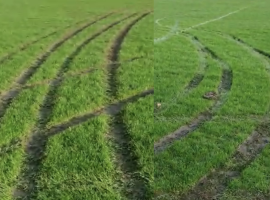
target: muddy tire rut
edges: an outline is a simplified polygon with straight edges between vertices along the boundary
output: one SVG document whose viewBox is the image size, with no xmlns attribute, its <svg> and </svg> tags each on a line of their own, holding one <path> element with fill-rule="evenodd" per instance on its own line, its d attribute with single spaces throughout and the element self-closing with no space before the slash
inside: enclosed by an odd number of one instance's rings
<svg viewBox="0 0 270 200">
<path fill-rule="evenodd" d="M 186 125 L 181 127 L 175 131 L 167 135 L 154 143 L 154 154 L 158 154 L 164 151 L 176 141 L 181 139 L 189 134 L 193 132 L 206 122 L 211 120 L 215 114 L 215 112 L 219 110 L 225 103 L 228 97 L 229 93 L 231 89 L 233 78 L 233 74 L 231 69 L 230 66 L 221 59 L 212 51 L 201 43 L 198 38 L 193 36 L 189 34 L 187 34 L 188 37 L 201 48 L 203 52 L 213 58 L 219 64 L 222 69 L 222 75 L 220 83 L 218 87 L 218 90 L 219 98 L 217 98 L 211 107 L 207 110 L 202 113 L 192 120 Z"/>
<path fill-rule="evenodd" d="M 114 156 L 115 158 L 114 163 L 116 167 L 121 174 L 119 178 L 123 180 L 123 184 L 119 187 L 124 189 L 121 191 L 126 198 L 131 200 L 134 199 L 148 199 L 149 197 L 145 196 L 148 194 L 147 190 L 148 186 L 146 182 L 142 177 L 135 175 L 139 170 L 137 162 L 138 158 L 134 157 L 133 152 L 133 147 L 129 147 L 132 143 L 125 124 L 123 118 L 123 113 L 121 112 L 115 113 L 115 108 L 108 108 L 107 113 L 111 116 L 110 131 L 108 135 L 114 147 Z M 122 45 L 126 37 L 131 29 L 139 22 L 144 18 L 150 14 L 150 12 L 146 12 L 136 18 L 123 28 L 116 37 L 109 48 L 107 59 L 108 64 L 107 68 L 108 80 L 108 96 L 111 102 L 118 98 L 117 93 L 118 95 L 119 81 L 117 75 L 117 69 L 122 65 L 118 64 L 119 62 L 119 56 Z"/>
<path fill-rule="evenodd" d="M 14 193 L 22 193 L 20 191 L 25 191 L 21 194 L 25 194 L 25 197 L 30 198 L 36 198 L 37 194 L 37 182 L 36 178 L 39 174 L 42 163 L 45 157 L 46 146 L 48 141 L 48 134 L 46 134 L 46 129 L 47 125 L 50 120 L 51 114 L 55 105 L 55 101 L 58 90 L 62 84 L 64 75 L 66 71 L 68 71 L 70 65 L 78 55 L 85 46 L 98 37 L 121 22 L 126 20 L 134 16 L 135 14 L 130 15 L 112 23 L 83 41 L 80 45 L 78 45 L 75 49 L 65 60 L 59 70 L 54 80 L 50 83 L 49 90 L 44 99 L 44 101 L 40 108 L 39 113 L 39 119 L 26 144 L 26 149 L 25 151 L 27 156 L 25 163 L 25 169 L 19 177 L 20 183 L 23 187 L 27 188 L 27 191 L 21 188 L 16 189 Z M 96 21 L 84 26 L 85 28 L 97 22 Z M 23 196 L 18 198 L 24 198 Z M 83 30 L 82 28 L 78 30 Z M 77 30 L 76 32 L 81 32 Z"/>
<path fill-rule="evenodd" d="M 222 198 L 227 189 L 229 184 L 234 180 L 240 177 L 243 171 L 259 156 L 266 146 L 268 146 L 270 142 L 270 123 L 269 119 L 270 115 L 270 106 L 266 114 L 257 127 L 249 136 L 243 143 L 238 146 L 235 152 L 230 159 L 219 168 L 213 169 L 209 174 L 204 177 L 190 190 L 185 194 L 176 199 L 183 200 L 194 200 L 192 199 L 205 200 L 213 199 L 217 200 Z M 270 74 L 270 61 L 266 58 L 270 59 L 270 55 L 247 44 L 242 40 L 232 35 L 228 35 L 217 32 L 231 41 L 247 50 L 251 55 L 257 58 L 264 63 L 265 67 Z M 265 200 L 270 198 L 258 193 L 259 199 Z M 256 197 L 253 198 L 257 199 Z"/>
<path fill-rule="evenodd" d="M 33 65 L 23 72 L 20 76 L 16 78 L 15 82 L 11 87 L 10 89 L 0 96 L 0 119 L 5 115 L 6 111 L 13 100 L 21 93 L 22 89 L 22 88 L 27 82 L 36 72 L 49 57 L 55 51 L 71 38 L 75 36 L 87 28 L 104 19 L 112 15 L 112 12 L 90 22 L 88 22 L 84 24 L 78 28 L 68 33 L 50 46 L 49 48 L 34 61 Z"/>
<path fill-rule="evenodd" d="M 49 128 L 47 126 L 51 116 L 55 103 L 55 95 L 61 86 L 70 65 L 83 48 L 90 43 L 90 42 L 118 24 L 133 17 L 138 14 L 131 14 L 124 18 L 109 25 L 85 40 L 67 57 L 54 79 L 48 81 L 49 85 L 49 90 L 45 97 L 44 101 L 39 110 L 39 118 L 35 127 L 26 142 L 25 149 L 26 157 L 23 169 L 19 176 L 19 181 L 13 194 L 14 198 L 25 199 L 32 199 L 37 197 L 38 190 L 37 185 L 37 178 L 40 172 L 45 156 L 46 147 L 49 138 L 64 131 L 69 128 L 76 126 L 102 114 L 108 114 L 114 119 L 110 125 L 111 129 L 111 138 L 113 143 L 121 147 L 116 153 L 118 158 L 117 162 L 119 165 L 117 168 L 121 169 L 127 181 L 125 185 L 125 196 L 137 198 L 144 198 L 146 193 L 146 183 L 132 172 L 136 172 L 136 159 L 133 158 L 131 152 L 127 151 L 129 143 L 129 139 L 127 133 L 122 117 L 121 112 L 125 105 L 129 103 L 136 102 L 138 99 L 153 95 L 154 91 L 153 89 L 149 89 L 135 95 L 119 101 L 115 100 L 116 98 L 113 92 L 108 92 L 109 97 L 113 100 L 110 104 L 105 105 L 101 108 L 97 108 L 96 111 L 79 116 L 76 116 L 67 121 Z M 148 12 L 141 15 L 133 20 L 121 31 L 113 44 L 111 54 L 108 58 L 108 88 L 115 88 L 115 92 L 118 89 L 116 73 L 111 70 L 116 70 L 121 64 L 118 60 L 118 55 L 125 37 L 134 25 L 149 14 L 151 14 Z M 21 90 L 26 88 L 26 82 L 34 74 L 36 67 L 24 75 L 18 82 L 16 95 L 13 95 L 10 101 L 18 95 Z M 49 52 L 44 53 L 43 58 L 39 61 L 37 66 L 40 67 L 50 54 L 58 48 L 68 38 L 65 38 L 54 45 Z M 127 62 L 130 62 L 134 61 L 140 58 L 134 57 Z M 133 180 L 127 183 L 129 179 Z M 7 110 L 8 106 L 5 107 Z M 81 32 L 77 30 L 76 32 Z"/>
</svg>

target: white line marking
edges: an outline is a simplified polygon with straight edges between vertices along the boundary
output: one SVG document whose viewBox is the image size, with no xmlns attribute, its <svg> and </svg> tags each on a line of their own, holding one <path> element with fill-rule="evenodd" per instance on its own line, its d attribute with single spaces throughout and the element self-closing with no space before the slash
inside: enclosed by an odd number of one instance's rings
<svg viewBox="0 0 270 200">
<path fill-rule="evenodd" d="M 159 19 L 155 20 L 155 23 L 159 26 L 163 28 L 170 29 L 173 27 L 171 26 L 165 26 L 160 23 L 160 21 L 164 20 L 165 18 L 166 17 Z"/>
<path fill-rule="evenodd" d="M 198 27 L 201 26 L 205 25 L 212 22 L 218 21 L 229 16 L 237 13 L 249 7 L 245 7 L 240 9 L 239 9 L 235 11 L 231 12 L 227 14 L 214 19 L 213 19 L 200 23 L 196 25 L 194 25 L 190 27 L 184 29 L 179 32 L 185 32 Z"/>
<path fill-rule="evenodd" d="M 161 24 L 160 25 L 160 21 L 165 19 L 166 18 L 163 18 L 155 20 L 155 23 L 161 27 L 165 27 Z"/>
<path fill-rule="evenodd" d="M 174 26 L 170 28 L 170 31 L 165 35 L 159 38 L 154 39 L 154 44 L 162 42 L 167 40 L 173 36 L 176 35 L 177 32 L 179 28 L 178 23 L 177 21 L 176 21 Z"/>
<path fill-rule="evenodd" d="M 179 32 L 182 33 L 193 29 L 207 24 L 213 22 L 221 20 L 229 16 L 237 13 L 248 8 L 249 7 L 246 7 L 239 9 L 235 11 L 229 13 L 225 15 L 200 23 L 187 28 L 183 29 L 179 31 L 178 23 L 177 21 L 173 27 L 164 26 L 159 22 L 165 18 L 159 19 L 158 19 L 155 21 L 159 26 L 167 28 L 171 28 L 170 29 L 169 33 L 159 38 L 154 39 L 154 44 L 162 42 L 167 40 L 173 36 L 179 34 Z"/>
</svg>

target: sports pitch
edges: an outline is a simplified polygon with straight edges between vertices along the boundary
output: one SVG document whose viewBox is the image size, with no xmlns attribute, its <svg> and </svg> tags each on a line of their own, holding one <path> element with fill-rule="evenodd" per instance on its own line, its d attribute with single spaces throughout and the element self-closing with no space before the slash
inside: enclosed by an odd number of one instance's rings
<svg viewBox="0 0 270 200">
<path fill-rule="evenodd" d="M 270 5 L 269 1 L 229 1 L 197 0 L 193 1 L 181 0 L 155 0 L 154 49 L 155 76 L 154 80 L 155 92 L 155 100 L 154 155 L 155 181 L 154 187 L 155 195 L 154 199 L 197 200 L 203 199 L 240 200 L 270 199 L 270 133 L 270 73 L 269 20 L 270 14 L 268 9 Z"/>
<path fill-rule="evenodd" d="M 153 143 L 150 136 L 145 134 L 151 128 L 153 120 L 153 58 L 152 54 L 153 44 L 153 9 L 150 1 L 138 1 L 134 3 L 125 0 L 107 1 L 66 0 L 43 0 L 39 1 L 29 0 L 16 1 L 0 0 L 0 7 L 0 134 L 0 200 L 16 199 L 71 200 L 91 200 L 150 199 L 153 178 Z"/>
</svg>

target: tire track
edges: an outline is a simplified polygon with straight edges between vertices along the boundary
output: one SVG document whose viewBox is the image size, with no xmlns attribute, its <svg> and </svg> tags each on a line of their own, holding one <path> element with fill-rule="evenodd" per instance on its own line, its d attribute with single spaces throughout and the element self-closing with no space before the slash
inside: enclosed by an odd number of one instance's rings
<svg viewBox="0 0 270 200">
<path fill-rule="evenodd" d="M 170 28 L 169 32 L 161 37 L 157 38 L 154 39 L 154 44 L 158 44 L 159 43 L 164 42 L 169 39 L 175 35 L 176 35 L 176 34 L 179 30 L 179 23 L 180 22 L 176 21 L 174 26 Z"/>
<path fill-rule="evenodd" d="M 191 93 L 193 89 L 197 88 L 202 81 L 203 81 L 207 68 L 208 68 L 207 59 L 208 54 L 205 51 L 203 46 L 191 37 L 187 36 L 187 37 L 194 45 L 197 50 L 199 58 L 199 69 L 182 92 L 179 93 L 172 99 L 167 103 L 165 104 L 171 104 L 176 102 L 180 97 L 183 98 L 187 96 Z M 165 108 L 161 109 L 155 109 L 155 114 L 157 118 L 159 117 L 156 115 L 160 115 L 167 111 L 170 108 L 166 106 Z"/>
<path fill-rule="evenodd" d="M 225 191 L 229 183 L 233 180 L 239 177 L 244 169 L 252 163 L 255 159 L 262 151 L 270 141 L 270 134 L 269 132 L 270 126 L 269 122 L 260 125 L 248 138 L 248 139 L 237 148 L 237 150 L 230 160 L 225 164 L 225 166 L 215 170 L 207 176 L 198 182 L 194 188 L 180 199 L 187 200 L 192 200 L 196 199 L 201 200 L 215 199 L 219 199 Z"/>
<path fill-rule="evenodd" d="M 263 60 L 265 65 L 266 65 L 267 69 L 270 68 L 270 67 L 267 66 L 270 65 L 269 62 L 265 61 L 265 57 L 269 59 L 270 59 L 270 53 L 268 53 L 260 49 L 253 47 L 249 44 L 246 43 L 246 42 L 239 38 L 234 35 L 230 34 L 222 33 L 224 32 L 211 30 L 200 29 L 200 31 L 208 32 L 211 33 L 215 33 L 224 37 L 232 41 L 241 46 L 247 50 L 253 55 L 261 60 Z"/>
<path fill-rule="evenodd" d="M 248 51 L 249 53 L 263 62 L 269 74 L 270 74 L 270 65 L 269 61 L 264 58 L 266 58 L 270 59 L 270 54 L 267 53 L 259 49 L 253 47 L 246 43 L 242 40 L 233 35 L 224 35 L 223 33 L 224 36 L 235 43 Z"/>
<path fill-rule="evenodd" d="M 192 43 L 193 43 L 197 50 L 199 57 L 199 68 L 200 66 L 199 72 L 196 73 L 194 77 L 193 77 L 188 85 L 185 89 L 188 92 L 192 91 L 191 90 L 196 88 L 201 82 L 204 78 L 205 73 L 208 67 L 207 60 L 208 55 L 204 48 L 201 44 L 201 43 L 191 37 L 188 37 Z"/>
<path fill-rule="evenodd" d="M 165 150 L 170 146 L 176 141 L 181 139 L 197 129 L 203 124 L 208 121 L 210 121 L 218 110 L 223 106 L 226 101 L 229 94 L 231 88 L 233 75 L 230 66 L 218 57 L 213 51 L 206 47 L 200 42 L 198 38 L 190 35 L 188 35 L 193 41 L 202 47 L 202 50 L 215 60 L 221 66 L 222 70 L 222 76 L 221 81 L 218 87 L 218 91 L 219 97 L 210 108 L 202 113 L 194 119 L 187 125 L 181 127 L 175 131 L 167 135 L 156 142 L 155 141 L 154 148 L 154 153 L 156 154 L 160 153 Z"/>
<path fill-rule="evenodd" d="M 0 58 L 0 65 L 1 65 L 18 53 L 25 50 L 31 46 L 41 41 L 42 40 L 54 35 L 61 31 L 71 27 L 74 26 L 75 26 L 87 20 L 85 19 L 86 20 L 81 20 L 77 22 L 70 25 L 68 25 L 60 29 L 55 30 L 48 33 L 34 40 L 21 45 L 20 46 L 17 50 L 11 52 L 5 55 Z M 110 13 L 112 14 L 115 12 Z"/>
<path fill-rule="evenodd" d="M 117 98 L 117 87 L 118 83 L 116 79 L 116 73 L 117 69 L 120 65 L 119 58 L 119 54 L 121 47 L 121 46 L 124 41 L 124 40 L 128 33 L 132 28 L 135 24 L 145 17 L 151 13 L 149 12 L 143 14 L 137 18 L 125 27 L 116 38 L 111 47 L 110 46 L 110 51 L 108 57 L 108 61 L 109 63 L 107 69 L 108 67 L 109 81 L 108 79 L 110 88 L 108 92 L 110 93 L 111 97 L 116 98 Z"/>
<path fill-rule="evenodd" d="M 110 131 L 109 136 L 112 142 L 116 147 L 114 149 L 116 158 L 115 163 L 116 167 L 121 171 L 121 179 L 124 181 L 123 186 L 123 191 L 125 198 L 130 199 L 147 199 L 147 186 L 144 179 L 139 176 L 134 175 L 140 170 L 137 163 L 137 159 L 133 155 L 133 149 L 129 147 L 132 143 L 125 124 L 123 118 L 122 113 L 114 113 L 115 108 L 110 107 L 112 108 L 108 108 L 107 113 L 111 116 Z M 118 98 L 118 93 L 119 83 L 117 77 L 117 69 L 121 66 L 118 64 L 111 64 L 114 63 L 119 63 L 119 54 L 123 43 L 130 30 L 141 20 L 151 13 L 148 12 L 141 15 L 126 26 L 116 37 L 111 46 L 109 50 L 108 59 L 108 64 L 107 68 L 108 74 L 108 95 L 111 102 Z"/>
<path fill-rule="evenodd" d="M 61 79 L 65 79 L 77 77 L 83 76 L 88 74 L 94 71 L 99 69 L 99 67 L 88 67 L 90 68 L 78 71 L 67 73 L 64 74 Z M 23 89 L 30 89 L 35 87 L 38 86 L 52 83 L 53 79 L 45 79 L 42 81 L 31 84 L 26 84 L 26 85 L 21 88 Z M 142 59 L 144 58 L 142 57 L 133 57 L 133 58 L 126 60 L 121 63 L 113 63 L 116 64 L 123 64 L 130 63 L 137 60 Z"/>
<path fill-rule="evenodd" d="M 48 140 L 48 138 L 45 133 L 47 124 L 50 120 L 51 114 L 55 105 L 56 95 L 63 81 L 63 75 L 68 69 L 70 65 L 78 54 L 80 53 L 82 49 L 92 41 L 107 31 L 123 21 L 128 19 L 132 17 L 137 14 L 131 14 L 131 15 L 112 23 L 91 36 L 85 40 L 66 58 L 57 74 L 55 78 L 50 85 L 49 90 L 44 99 L 44 101 L 40 108 L 39 113 L 39 119 L 28 140 L 26 146 L 26 170 L 21 176 L 21 182 L 26 186 L 27 190 L 23 193 L 18 191 L 23 189 L 17 189 L 14 194 L 24 194 L 23 196 L 31 198 L 36 198 L 37 192 L 37 180 L 36 178 L 40 171 L 42 162 L 45 156 L 45 152 Z"/>
<path fill-rule="evenodd" d="M 14 139 L 7 144 L 0 146 L 0 157 L 4 156 L 8 154 L 21 147 L 22 143 L 21 145 L 22 142 L 21 139 Z"/>
<path fill-rule="evenodd" d="M 26 71 L 19 76 L 11 88 L 5 93 L 0 96 L 0 119 L 3 117 L 11 102 L 19 95 L 22 90 L 21 88 L 27 83 L 27 82 L 35 73 L 48 58 L 54 52 L 60 47 L 68 40 L 75 36 L 87 28 L 104 19 L 108 17 L 114 13 L 110 13 L 105 15 L 104 15 L 93 21 L 87 23 L 81 26 L 77 29 L 69 33 L 62 38 L 57 41 L 48 48 L 48 50 L 39 56 L 35 61 L 33 65 L 29 67 Z"/>
<path fill-rule="evenodd" d="M 105 113 L 109 115 L 117 115 L 127 104 L 135 102 L 142 98 L 144 98 L 150 95 L 154 95 L 154 89 L 149 89 L 144 91 L 133 96 L 131 96 L 123 100 L 119 101 L 115 103 L 112 103 L 101 108 L 96 110 L 97 111 L 92 112 L 79 116 L 74 117 L 67 121 L 57 125 L 53 126 L 46 130 L 46 134 L 50 137 L 60 133 L 68 129 L 81 124 L 89 120 L 102 114 L 103 113 Z"/>
<path fill-rule="evenodd" d="M 223 195 L 227 188 L 230 182 L 240 177 L 242 172 L 256 159 L 267 145 L 269 145 L 270 139 L 270 123 L 269 119 L 270 115 L 270 106 L 267 112 L 262 121 L 252 133 L 243 143 L 239 145 L 236 151 L 229 161 L 228 161 L 221 167 L 213 171 L 205 177 L 198 182 L 195 187 L 191 189 L 188 193 L 181 197 L 181 199 L 186 200 L 191 200 L 196 199 L 201 200 L 216 199 L 220 199 Z M 262 61 L 270 74 L 270 64 L 265 57 L 269 58 L 266 53 L 261 53 L 261 51 L 254 48 L 247 44 L 242 40 L 232 35 L 227 35 L 222 33 L 218 33 L 221 35 L 232 41 L 238 45 L 245 49 L 252 55 Z"/>
<path fill-rule="evenodd" d="M 26 146 L 26 151 L 28 151 L 27 163 L 29 167 L 28 172 L 21 177 L 20 184 L 15 190 L 13 194 L 13 198 L 26 199 L 31 199 L 35 198 L 36 193 L 28 194 L 29 191 L 37 192 L 36 183 L 37 174 L 40 169 L 41 161 L 45 158 L 44 152 L 46 148 L 46 144 L 49 138 L 61 133 L 68 129 L 79 125 L 87 121 L 104 113 L 111 115 L 116 115 L 121 112 L 121 111 L 127 104 L 131 103 L 136 102 L 140 99 L 154 94 L 154 89 L 149 89 L 144 91 L 133 96 L 131 96 L 123 100 L 113 103 L 106 105 L 102 108 L 96 110 L 96 111 L 83 115 L 74 117 L 67 121 L 47 129 L 42 130 L 42 132 L 37 133 L 38 129 L 34 130 L 36 134 L 33 134 L 31 139 L 28 143 L 27 148 Z M 24 190 L 25 186 L 26 186 L 27 191 Z M 29 154 L 29 152 L 32 153 L 34 154 Z"/>
</svg>

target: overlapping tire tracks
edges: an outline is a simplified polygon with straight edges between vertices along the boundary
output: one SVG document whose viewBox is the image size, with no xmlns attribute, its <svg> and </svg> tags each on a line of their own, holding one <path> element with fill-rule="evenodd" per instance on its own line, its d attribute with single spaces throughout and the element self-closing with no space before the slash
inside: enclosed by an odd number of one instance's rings
<svg viewBox="0 0 270 200">
<path fill-rule="evenodd" d="M 270 140 L 270 120 L 262 120 L 251 134 L 243 143 L 238 146 L 236 151 L 232 157 L 221 167 L 212 171 L 212 172 L 198 182 L 195 187 L 191 189 L 188 193 L 181 197 L 181 199 L 189 200 L 194 199 L 202 200 L 211 199 L 220 199 L 226 191 L 227 187 L 231 181 L 240 177 L 242 172 L 259 156 L 265 147 L 269 144 Z M 217 32 L 217 33 L 226 38 L 245 49 L 253 56 L 259 59 L 265 66 L 266 70 L 270 73 L 270 64 L 269 60 L 265 60 L 270 58 L 269 54 L 263 51 L 253 47 L 249 45 L 242 40 L 233 35 L 228 35 L 223 33 Z M 270 106 L 266 114 L 265 113 L 265 118 L 269 119 L 270 113 Z M 261 200 L 270 198 L 265 196 L 265 198 L 261 196 Z"/>
<path fill-rule="evenodd" d="M 97 109 L 93 112 L 85 114 L 81 116 L 77 116 L 67 121 L 48 128 L 47 125 L 50 120 L 51 114 L 55 104 L 55 96 L 64 79 L 65 79 L 70 64 L 86 45 L 115 26 L 137 15 L 137 12 L 112 23 L 83 41 L 66 59 L 62 65 L 55 78 L 51 80 L 45 80 L 37 84 L 27 85 L 28 81 L 49 57 L 54 52 L 68 40 L 92 25 L 112 15 L 113 13 L 107 14 L 93 21 L 87 23 L 63 37 L 49 47 L 48 50 L 38 57 L 32 66 L 31 66 L 23 73 L 18 77 L 14 84 L 6 93 L 2 95 L 2 100 L 0 112 L 0 119 L 4 116 L 6 111 L 9 107 L 11 102 L 20 94 L 23 89 L 29 89 L 41 84 L 49 84 L 49 90 L 45 97 L 44 101 L 39 110 L 39 118 L 35 127 L 26 142 L 25 149 L 26 157 L 24 170 L 20 173 L 18 188 L 14 189 L 14 198 L 35 198 L 37 195 L 37 177 L 40 171 L 48 139 L 53 136 L 62 132 L 69 128 L 76 126 L 86 121 L 103 113 L 110 115 L 114 119 L 111 125 L 112 139 L 114 144 L 122 146 L 122 149 L 128 150 L 130 145 L 124 123 L 120 113 L 124 106 L 129 103 L 135 102 L 139 99 L 152 95 L 155 91 L 151 88 L 135 95 L 119 101 L 116 96 L 118 85 L 116 71 L 121 64 L 118 58 L 122 43 L 129 32 L 138 22 L 152 12 L 147 12 L 140 15 L 125 26 L 116 38 L 112 45 L 108 58 L 108 64 L 107 68 L 108 78 L 108 95 L 111 100 L 109 104 Z M 135 198 L 140 197 L 144 198 L 145 192 L 145 182 L 139 181 L 139 177 L 135 178 L 131 176 L 136 173 L 137 167 L 135 170 L 136 162 L 130 157 L 133 153 L 129 152 L 128 154 L 121 150 L 116 153 L 119 159 L 115 164 L 121 169 L 123 174 L 126 178 L 124 195 L 128 197 Z M 19 138 L 17 141 L 1 148 L 3 154 L 9 153 L 9 148 L 21 146 L 21 142 Z M 96 68 L 92 68 L 73 74 L 69 76 L 80 76 L 86 73 L 92 72 Z M 135 57 L 123 62 L 131 62 L 142 57 Z M 131 185 L 136 182 L 136 186 Z"/>
<path fill-rule="evenodd" d="M 1 95 L 0 98 L 1 98 L 0 105 L 0 119 L 3 117 L 11 102 L 19 95 L 22 90 L 22 88 L 27 82 L 35 73 L 49 57 L 49 56 L 65 43 L 67 41 L 81 32 L 90 26 L 105 18 L 109 17 L 113 13 L 109 13 L 95 20 L 84 24 L 75 30 L 68 33 L 53 44 L 43 53 L 35 60 L 32 66 L 31 66 L 23 72 L 20 76 L 16 78 L 15 82 L 8 91 Z"/>
<path fill-rule="evenodd" d="M 107 112 L 112 118 L 110 126 L 110 132 L 109 136 L 116 147 L 115 150 L 117 160 L 114 161 L 117 167 L 121 172 L 124 179 L 124 190 L 130 192 L 125 192 L 126 199 L 150 199 L 146 195 L 148 194 L 146 185 L 142 177 L 138 176 L 135 177 L 136 172 L 140 170 L 137 163 L 137 158 L 134 158 L 133 154 L 133 150 L 130 146 L 132 143 L 121 112 L 115 113 L 116 110 L 115 107 L 108 107 Z M 134 20 L 121 30 L 113 42 L 109 50 L 108 60 L 110 64 L 109 63 L 107 67 L 108 79 L 108 94 L 110 101 L 114 101 L 114 99 L 118 99 L 117 94 L 118 94 L 119 82 L 117 78 L 117 69 L 121 66 L 118 64 L 120 51 L 125 38 L 134 25 L 151 13 L 148 12 L 143 14 Z M 154 93 L 152 89 L 142 93 L 141 95 L 149 94 Z"/>
<path fill-rule="evenodd" d="M 181 127 L 177 130 L 167 135 L 154 143 L 154 150 L 155 154 L 157 154 L 165 150 L 177 140 L 178 140 L 184 137 L 198 128 L 204 123 L 211 120 L 215 114 L 216 111 L 221 108 L 222 105 L 224 105 L 232 85 L 232 75 L 233 77 L 232 71 L 229 65 L 220 58 L 212 51 L 201 43 L 198 38 L 190 35 L 187 36 L 192 38 L 192 40 L 201 50 L 202 51 L 207 54 L 215 60 L 219 64 L 222 69 L 222 76 L 221 81 L 218 88 L 219 96 L 219 97 L 210 108 L 201 114 L 191 121 L 190 120 L 189 124 Z"/>
<path fill-rule="evenodd" d="M 191 200 L 196 199 L 200 200 L 217 199 L 221 199 L 228 188 L 228 185 L 234 180 L 240 177 L 242 173 L 261 153 L 270 141 L 270 132 L 269 134 L 270 123 L 269 119 L 270 113 L 270 106 L 264 117 L 260 120 L 256 128 L 246 140 L 238 146 L 235 152 L 227 162 L 223 163 L 221 167 L 212 170 L 209 174 L 205 176 L 192 188 L 186 193 L 181 196 L 170 195 L 170 194 L 163 196 L 169 199 L 176 199 Z M 172 142 L 185 136 L 193 131 L 203 123 L 211 120 L 212 116 L 208 114 L 209 115 L 201 115 L 193 121 L 190 125 L 182 127 L 177 131 L 165 137 L 157 143 L 155 145 L 155 153 L 158 153 L 166 149 Z M 257 58 L 263 63 L 267 71 L 270 73 L 270 60 L 269 62 L 270 55 L 264 51 L 253 47 L 242 40 L 233 35 L 212 31 L 218 34 L 245 49 L 253 56 Z M 207 48 L 204 49 L 223 66 L 223 84 L 220 88 L 231 85 L 232 81 L 232 72 L 224 62 L 216 56 L 214 52 Z M 262 200 L 269 199 L 269 196 L 264 196 L 260 193 L 257 194 Z M 218 107 L 222 106 L 225 103 L 221 101 Z M 229 91 L 229 86 L 226 91 Z M 163 198 L 162 195 L 159 197 Z"/>
</svg>

